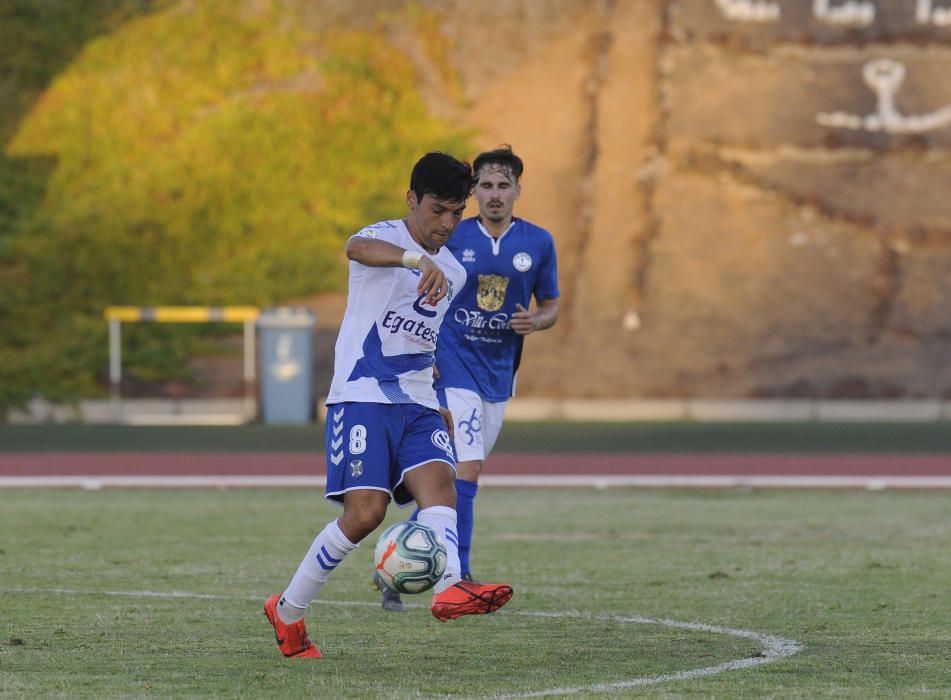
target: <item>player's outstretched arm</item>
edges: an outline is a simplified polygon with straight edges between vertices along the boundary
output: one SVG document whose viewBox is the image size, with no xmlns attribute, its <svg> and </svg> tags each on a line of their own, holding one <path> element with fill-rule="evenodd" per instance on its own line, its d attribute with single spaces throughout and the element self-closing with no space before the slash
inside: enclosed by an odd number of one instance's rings
<svg viewBox="0 0 951 700">
<path fill-rule="evenodd" d="M 398 267 L 403 265 L 403 256 L 406 250 L 389 242 L 375 239 L 354 236 L 348 240 L 345 250 L 348 259 L 370 267 Z"/>
<path fill-rule="evenodd" d="M 420 281 L 417 289 L 419 294 L 427 296 L 423 304 L 434 305 L 446 296 L 448 289 L 445 274 L 433 260 L 425 255 L 402 248 L 386 241 L 355 236 L 347 242 L 345 249 L 348 259 L 370 267 L 403 267 L 420 270 Z"/>
<path fill-rule="evenodd" d="M 530 312 L 519 304 L 516 304 L 517 311 L 511 315 L 510 325 L 513 331 L 520 335 L 526 335 L 535 331 L 544 330 L 553 326 L 557 320 L 558 312 L 558 298 L 538 301 L 535 313 Z"/>
</svg>

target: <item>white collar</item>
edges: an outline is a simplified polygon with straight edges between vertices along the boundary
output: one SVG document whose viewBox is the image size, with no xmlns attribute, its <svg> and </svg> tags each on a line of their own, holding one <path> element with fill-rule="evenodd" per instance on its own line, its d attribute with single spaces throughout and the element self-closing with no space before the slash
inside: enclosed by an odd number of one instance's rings
<svg viewBox="0 0 951 700">
<path fill-rule="evenodd" d="M 479 228 L 484 235 L 489 238 L 492 244 L 493 251 L 493 255 L 496 256 L 500 253 L 500 244 L 502 239 L 512 228 L 515 224 L 516 220 L 514 216 L 509 225 L 497 239 L 491 235 L 483 224 L 480 219 L 477 218 L 476 222 Z"/>
</svg>

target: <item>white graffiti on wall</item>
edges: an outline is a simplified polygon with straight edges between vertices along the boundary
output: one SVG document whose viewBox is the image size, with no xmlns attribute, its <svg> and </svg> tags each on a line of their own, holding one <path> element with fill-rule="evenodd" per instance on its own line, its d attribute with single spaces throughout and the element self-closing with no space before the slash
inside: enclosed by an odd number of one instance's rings
<svg viewBox="0 0 951 700">
<path fill-rule="evenodd" d="M 951 123 L 951 105 L 923 115 L 904 116 L 896 108 L 894 98 L 906 74 L 905 65 L 891 59 L 883 58 L 870 61 L 863 66 L 863 79 L 877 95 L 877 108 L 874 114 L 862 116 L 839 112 L 818 114 L 816 120 L 820 125 L 828 127 L 891 133 L 920 133 L 941 128 Z"/>
<path fill-rule="evenodd" d="M 813 16 L 822 22 L 837 26 L 856 27 L 870 26 L 877 16 L 877 5 L 870 0 L 847 0 L 840 4 L 833 4 L 833 0 L 813 0 Z M 782 15 L 782 9 L 779 3 L 774 0 L 714 0 L 724 17 L 731 21 L 767 23 L 779 21 Z M 916 0 L 915 19 L 918 24 L 932 24 L 938 27 L 951 27 L 951 6 L 941 7 L 933 7 L 934 0 Z"/>
<path fill-rule="evenodd" d="M 846 26 L 867 26 L 873 23 L 876 15 L 876 7 L 874 3 L 863 0 L 848 0 L 844 4 L 832 6 L 831 0 L 813 0 L 813 15 L 819 20 L 833 25 Z"/>
<path fill-rule="evenodd" d="M 940 27 L 944 27 L 951 26 L 951 7 L 932 7 L 932 0 L 917 0 L 916 13 L 916 21 L 920 24 L 926 24 L 930 23 Z"/>
<path fill-rule="evenodd" d="M 777 3 L 769 0 L 715 0 L 716 4 L 726 18 L 734 21 L 757 22 L 770 22 L 778 20 L 781 15 L 781 8 Z"/>
</svg>

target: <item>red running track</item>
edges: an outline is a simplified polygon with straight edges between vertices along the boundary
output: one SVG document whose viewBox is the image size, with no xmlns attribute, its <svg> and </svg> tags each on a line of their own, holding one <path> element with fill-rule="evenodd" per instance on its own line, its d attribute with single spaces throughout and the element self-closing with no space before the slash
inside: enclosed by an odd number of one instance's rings
<svg viewBox="0 0 951 700">
<path fill-rule="evenodd" d="M 484 474 L 498 476 L 790 476 L 951 477 L 951 455 L 943 454 L 684 454 L 595 454 L 510 453 L 494 455 L 489 459 Z M 297 452 L 227 453 L 190 452 L 118 452 L 102 453 L 80 452 L 49 452 L 45 453 L 0 453 L 0 477 L 105 476 L 321 476 L 326 475 L 324 454 Z"/>
</svg>

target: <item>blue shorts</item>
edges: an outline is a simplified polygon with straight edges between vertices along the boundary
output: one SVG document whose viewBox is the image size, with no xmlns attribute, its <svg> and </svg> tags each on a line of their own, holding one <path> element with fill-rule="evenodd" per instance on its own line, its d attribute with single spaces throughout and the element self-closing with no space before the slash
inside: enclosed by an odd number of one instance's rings
<svg viewBox="0 0 951 700">
<path fill-rule="evenodd" d="M 327 482 L 326 498 L 341 502 L 346 491 L 363 489 L 387 491 L 399 506 L 406 506 L 415 500 L 403 483 L 407 471 L 434 461 L 444 462 L 455 470 L 455 461 L 446 425 L 438 411 L 416 404 L 395 404 L 347 402 L 328 406 L 326 425 Z"/>
</svg>

